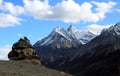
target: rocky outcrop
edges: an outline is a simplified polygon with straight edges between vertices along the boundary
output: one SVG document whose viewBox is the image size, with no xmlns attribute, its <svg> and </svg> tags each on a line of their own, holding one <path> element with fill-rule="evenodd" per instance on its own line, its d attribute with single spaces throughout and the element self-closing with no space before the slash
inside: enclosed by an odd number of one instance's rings
<svg viewBox="0 0 120 76">
<path fill-rule="evenodd" d="M 19 42 L 14 43 L 12 47 L 12 51 L 10 53 L 9 51 L 8 58 L 11 60 L 16 60 L 29 59 L 38 59 L 37 55 L 34 49 L 29 40 L 25 37 L 23 38 L 21 38 L 17 41 Z"/>
</svg>

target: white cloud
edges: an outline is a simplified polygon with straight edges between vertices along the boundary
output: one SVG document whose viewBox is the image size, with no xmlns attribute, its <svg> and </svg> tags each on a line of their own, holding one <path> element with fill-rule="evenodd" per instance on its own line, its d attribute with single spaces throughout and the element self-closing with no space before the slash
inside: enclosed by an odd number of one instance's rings
<svg viewBox="0 0 120 76">
<path fill-rule="evenodd" d="M 12 15 L 16 15 L 14 16 L 19 15 L 20 15 L 24 13 L 24 7 L 15 5 L 9 2 L 0 1 L 0 10 L 3 12 L 8 13 Z"/>
<path fill-rule="evenodd" d="M 7 46 L 0 47 L 0 60 L 10 60 L 8 58 L 8 54 L 11 50 L 11 47 L 13 46 L 9 45 L 5 45 Z"/>
<path fill-rule="evenodd" d="M 2 4 L 2 0 L 0 0 L 0 6 Z"/>
<path fill-rule="evenodd" d="M 55 6 L 51 6 L 48 1 L 49 0 L 46 0 L 43 2 L 39 0 L 23 0 L 25 9 L 27 12 L 28 14 L 28 11 L 30 15 L 37 19 L 46 20 L 60 20 L 66 22 L 71 22 L 73 23 L 81 21 L 88 22 L 97 22 L 105 18 L 105 14 L 109 12 L 111 12 L 109 11 L 113 9 L 112 8 L 117 4 L 114 2 L 107 2 L 109 3 L 103 2 L 98 2 L 92 1 L 91 3 L 87 2 L 82 3 L 81 5 L 77 3 L 73 0 L 62 0 L 59 4 L 58 2 Z M 96 6 L 96 8 L 94 9 L 93 10 L 93 6 Z M 96 12 L 94 12 L 92 11 L 96 10 Z"/>
<path fill-rule="evenodd" d="M 49 12 L 50 7 L 51 6 L 49 6 L 47 1 L 43 2 L 38 0 L 23 0 L 24 4 L 25 2 L 25 7 L 24 5 L 26 12 L 27 10 L 27 15 L 29 12 L 30 15 L 37 19 L 42 19 L 46 17 L 48 15 L 49 15 L 50 10 Z"/>
<path fill-rule="evenodd" d="M 9 2 L 5 2 L 3 6 L 4 10 L 8 11 L 10 14 L 15 15 L 20 15 L 24 13 L 24 8 L 20 6 L 16 6 Z"/>
<path fill-rule="evenodd" d="M 99 35 L 103 29 L 109 28 L 111 25 L 105 25 L 107 26 L 103 25 L 105 26 L 101 25 L 93 24 L 86 27 L 89 31 L 90 31 L 96 35 Z"/>
<path fill-rule="evenodd" d="M 0 27 L 5 27 L 14 26 L 20 24 L 20 23 L 22 20 L 23 19 L 19 18 L 19 14 L 20 15 L 24 13 L 24 8 L 20 6 L 16 6 L 13 4 L 9 2 L 5 2 L 1 0 L 0 1 L 0 12 L 1 10 L 0 15 Z"/>
<path fill-rule="evenodd" d="M 116 4 L 115 2 L 111 2 L 111 1 L 107 3 L 103 2 L 100 2 L 92 1 L 93 4 L 97 6 L 97 8 L 95 8 L 95 9 L 97 13 L 96 13 L 99 17 L 100 19 L 104 19 L 105 18 L 105 14 L 109 12 L 111 12 L 111 11 Z"/>
<path fill-rule="evenodd" d="M 55 21 L 56 19 L 61 20 L 65 22 L 73 22 L 73 23 L 81 21 L 90 22 L 94 22 L 98 21 L 98 19 L 97 15 L 96 15 L 91 11 L 92 7 L 92 5 L 90 3 L 86 2 L 84 2 L 84 3 L 80 5 L 76 3 L 72 0 L 67 0 L 69 1 L 64 1 L 60 3 L 59 3 L 52 9 L 54 13 L 53 18 L 54 16 Z"/>
<path fill-rule="evenodd" d="M 20 21 L 23 21 L 19 18 L 17 18 L 17 17 L 10 14 L 0 14 L 0 27 L 4 27 L 13 26 L 20 24 Z"/>
<path fill-rule="evenodd" d="M 114 6 L 117 4 L 114 2 L 110 2 L 112 1 L 106 2 L 98 2 L 94 1 L 90 2 L 84 2 L 81 4 L 76 3 L 74 0 L 63 0 L 55 5 L 51 5 L 49 4 L 49 0 L 43 0 L 45 1 L 37 0 L 23 0 L 24 5 L 22 6 L 14 5 L 13 3 L 2 1 L 4 0 L 0 0 L 0 12 L 1 10 L 0 16 L 1 16 L 0 20 L 3 20 L 1 21 L 0 22 L 0 27 L 5 27 L 14 26 L 20 24 L 22 20 L 19 16 L 25 14 L 23 15 L 31 16 L 36 19 L 43 20 L 57 20 L 61 21 L 74 23 L 82 21 L 85 22 L 94 22 L 94 23 L 104 19 L 106 17 L 106 13 L 112 12 L 110 10 L 114 9 Z"/>
</svg>

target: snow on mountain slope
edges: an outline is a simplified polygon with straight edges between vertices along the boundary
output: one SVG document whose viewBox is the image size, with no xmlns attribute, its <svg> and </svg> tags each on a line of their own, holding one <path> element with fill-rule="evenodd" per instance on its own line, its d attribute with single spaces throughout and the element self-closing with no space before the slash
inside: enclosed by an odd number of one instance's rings
<svg viewBox="0 0 120 76">
<path fill-rule="evenodd" d="M 67 30 L 70 34 L 73 34 L 79 31 L 72 25 L 71 24 Z"/>
<path fill-rule="evenodd" d="M 88 30 L 82 30 L 84 31 L 80 31 L 79 39 L 82 44 L 86 44 L 87 43 L 97 36 L 97 35 L 94 34 Z"/>
<path fill-rule="evenodd" d="M 98 36 L 92 40 L 88 43 L 84 45 L 77 49 L 77 51 L 74 51 L 76 52 L 70 55 L 71 56 L 69 61 L 65 63 L 61 66 L 60 67 L 64 66 L 63 67 L 63 70 L 69 67 L 71 67 L 67 70 L 74 74 L 77 74 L 74 76 L 120 76 L 120 74 L 118 67 L 120 60 L 120 23 L 118 23 L 113 26 L 112 26 L 105 30 Z M 118 73 L 119 75 L 117 75 Z"/>
<path fill-rule="evenodd" d="M 94 32 L 90 32 L 92 31 L 88 29 L 82 30 L 78 30 L 73 26 L 71 25 L 67 30 L 63 28 L 58 27 L 53 30 L 48 36 L 39 41 L 34 44 L 34 47 L 41 61 L 44 65 L 46 65 L 50 64 L 51 66 L 55 64 L 55 66 L 59 66 L 70 60 L 70 61 L 74 59 L 74 57 L 75 59 L 77 55 L 76 52 L 77 50 L 76 49 L 83 46 L 87 43 L 88 45 L 88 42 L 95 38 L 98 35 L 94 34 L 92 33 Z M 84 53 L 86 52 L 81 52 Z"/>
<path fill-rule="evenodd" d="M 55 28 L 51 34 L 48 36 L 50 37 L 54 36 L 58 34 L 70 41 L 72 41 L 70 34 L 68 34 L 68 32 L 63 28 L 58 27 L 56 28 Z"/>
<path fill-rule="evenodd" d="M 48 35 L 49 36 L 41 40 L 36 43 L 37 47 L 38 45 L 41 46 L 54 45 L 58 46 L 59 43 L 59 46 L 62 46 L 62 44 L 66 44 L 70 45 L 71 47 L 74 46 L 78 46 L 79 42 L 80 44 L 79 40 L 78 40 L 68 33 L 68 31 L 67 31 L 63 28 L 58 27 L 56 28 Z M 67 46 L 68 45 L 66 45 L 66 46 Z"/>
<path fill-rule="evenodd" d="M 84 45 L 85 44 L 87 43 L 93 39 L 100 34 L 103 29 L 108 27 L 109 26 L 105 27 L 103 26 L 93 25 L 89 26 L 83 30 L 77 30 L 74 26 L 70 25 L 70 27 L 66 30 L 63 28 L 58 27 L 54 29 L 51 33 L 50 35 L 49 33 L 49 36 L 37 42 L 38 45 L 39 43 L 39 46 L 48 45 L 54 42 L 58 42 L 55 40 L 59 40 L 58 36 L 59 38 L 60 36 L 71 42 L 76 45 L 76 42 L 75 41 L 79 40 L 80 43 Z"/>
<path fill-rule="evenodd" d="M 117 24 L 112 26 L 107 29 L 104 29 L 101 34 L 106 34 L 110 33 L 114 35 L 120 35 L 120 22 L 118 23 Z"/>
<path fill-rule="evenodd" d="M 75 27 L 71 25 L 67 30 L 69 34 L 73 36 L 73 37 L 78 39 L 81 43 L 81 44 L 85 44 L 95 37 L 97 37 L 88 30 L 77 30 Z"/>
<path fill-rule="evenodd" d="M 42 40 L 44 41 L 40 44 L 43 45 L 48 45 L 56 41 L 57 41 L 57 40 L 59 36 L 58 35 L 62 36 L 62 37 L 66 38 L 66 39 L 71 41 L 71 39 L 67 36 L 70 34 L 67 34 L 66 30 L 62 28 L 58 27 L 54 29 L 49 36 Z M 55 36 L 56 36 L 56 37 L 55 38 Z"/>
<path fill-rule="evenodd" d="M 55 63 L 59 65 L 66 61 L 65 57 L 66 58 L 67 58 L 69 54 L 73 52 L 73 51 L 69 49 L 74 48 L 76 48 L 82 43 L 78 42 L 80 41 L 78 40 L 68 33 L 68 31 L 63 28 L 58 27 L 56 28 L 45 38 L 41 40 L 34 44 L 34 47 L 37 53 L 41 60 L 41 62 L 47 65 L 48 63 L 51 64 L 55 62 L 57 61 L 55 60 L 60 60 L 59 63 Z M 68 49 L 70 50 L 67 50 Z"/>
</svg>

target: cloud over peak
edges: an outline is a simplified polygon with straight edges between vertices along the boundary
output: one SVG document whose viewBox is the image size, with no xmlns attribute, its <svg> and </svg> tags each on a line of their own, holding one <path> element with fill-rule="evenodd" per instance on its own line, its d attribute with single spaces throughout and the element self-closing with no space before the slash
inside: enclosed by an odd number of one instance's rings
<svg viewBox="0 0 120 76">
<path fill-rule="evenodd" d="M 102 26 L 104 25 L 90 24 L 92 25 L 89 25 L 85 28 L 87 29 L 92 32 L 92 33 L 96 35 L 100 35 L 101 31 L 104 29 L 106 29 L 110 27 L 112 25 L 106 25 Z"/>
</svg>

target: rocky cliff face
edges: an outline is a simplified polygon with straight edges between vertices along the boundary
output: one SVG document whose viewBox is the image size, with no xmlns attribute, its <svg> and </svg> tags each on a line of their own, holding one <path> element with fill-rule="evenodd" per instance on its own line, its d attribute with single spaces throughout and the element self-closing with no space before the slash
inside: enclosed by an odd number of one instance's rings
<svg viewBox="0 0 120 76">
<path fill-rule="evenodd" d="M 30 59 L 38 59 L 37 55 L 34 49 L 29 40 L 25 37 L 24 36 L 24 40 L 22 37 L 19 41 L 18 39 L 18 43 L 17 41 L 14 45 L 13 43 L 12 50 L 8 55 L 8 58 L 11 60 L 17 60 Z"/>
</svg>

